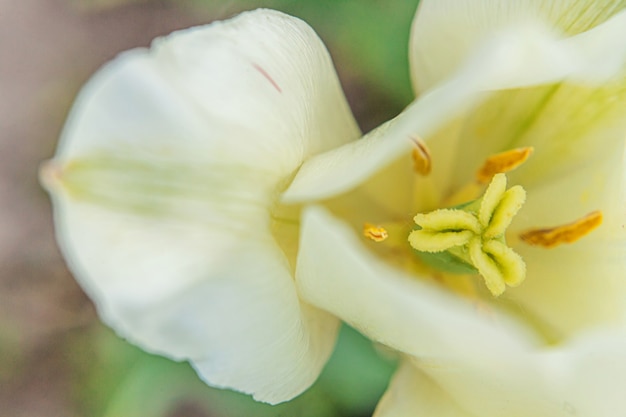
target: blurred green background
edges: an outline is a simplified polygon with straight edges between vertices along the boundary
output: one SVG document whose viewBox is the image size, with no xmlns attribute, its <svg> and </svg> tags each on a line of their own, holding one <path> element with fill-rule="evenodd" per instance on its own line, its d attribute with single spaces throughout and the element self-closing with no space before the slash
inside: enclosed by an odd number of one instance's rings
<svg viewBox="0 0 626 417">
<path fill-rule="evenodd" d="M 313 417 L 370 416 L 394 369 L 393 359 L 381 354 L 355 331 L 344 327 L 335 353 L 318 382 L 307 392 L 292 402 L 273 407 L 256 403 L 244 395 L 210 388 L 201 383 L 189 366 L 147 354 L 121 340 L 99 323 L 92 306 L 66 269 L 54 242 L 50 205 L 36 178 L 39 163 L 52 156 L 64 119 L 79 88 L 97 68 L 123 50 L 148 45 L 151 39 L 178 29 L 232 16 L 240 11 L 260 7 L 276 8 L 306 20 L 319 34 L 329 48 L 347 97 L 364 132 L 397 114 L 412 99 L 407 62 L 408 34 L 418 0 L 176 0 L 0 0 L 0 416 L 5 417 L 170 417 L 309 416 Z"/>
</svg>

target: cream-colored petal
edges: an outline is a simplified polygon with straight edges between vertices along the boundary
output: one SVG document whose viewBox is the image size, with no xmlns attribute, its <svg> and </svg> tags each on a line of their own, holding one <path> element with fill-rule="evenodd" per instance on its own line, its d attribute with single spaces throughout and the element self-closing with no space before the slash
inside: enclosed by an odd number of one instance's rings
<svg viewBox="0 0 626 417">
<path fill-rule="evenodd" d="M 224 231 L 164 218 L 141 219 L 121 213 L 113 213 L 91 205 L 56 200 L 56 222 L 60 242 L 70 268 L 95 303 L 102 319 L 125 338 L 149 351 L 180 359 L 191 359 L 207 383 L 253 394 L 258 400 L 273 403 L 289 400 L 312 384 L 332 351 L 338 325 L 336 318 L 300 302 L 296 292 L 288 263 L 261 223 L 244 235 L 230 235 Z"/>
<path fill-rule="evenodd" d="M 625 242 L 602 242 L 594 241 L 587 245 L 569 246 L 550 249 L 521 247 L 516 248 L 526 263 L 527 269 L 526 279 L 522 285 L 506 292 L 505 298 L 510 299 L 513 310 L 533 321 L 538 322 L 552 338 L 559 340 L 584 330 L 609 323 L 625 323 L 626 286 L 624 279 L 626 272 L 624 257 L 626 246 Z"/>
<path fill-rule="evenodd" d="M 448 394 L 431 379 L 408 361 L 404 361 L 396 372 L 388 389 L 379 403 L 373 417 L 414 417 L 418 416 L 441 417 L 474 417 L 463 410 L 450 398 Z"/>
<path fill-rule="evenodd" d="M 570 176 L 590 164 L 602 161 L 621 151 L 626 124 L 623 109 L 626 102 L 626 79 L 621 79 L 598 86 L 570 81 L 537 87 L 504 91 L 493 94 L 490 98 L 466 115 L 454 137 L 442 137 L 444 143 L 456 142 L 456 156 L 447 167 L 453 173 L 449 186 L 454 189 L 463 186 L 473 175 L 487 157 L 504 150 L 524 146 L 533 146 L 535 151 L 525 164 L 509 174 L 510 184 L 522 184 L 527 189 L 537 184 L 545 182 L 559 176 Z M 433 159 L 437 159 L 438 151 L 433 149 Z"/>
<path fill-rule="evenodd" d="M 154 59 L 166 78 L 209 117 L 209 123 L 216 119 L 245 127 L 245 133 L 252 137 L 228 135 L 226 142 L 240 145 L 238 151 L 246 154 L 257 164 L 261 158 L 269 167 L 281 162 L 280 155 L 288 152 L 292 159 L 301 158 L 330 149 L 358 138 L 360 133 L 343 94 L 328 52 L 315 32 L 303 21 L 273 10 L 258 10 L 244 13 L 231 20 L 212 24 L 210 32 L 202 27 L 174 33 L 166 38 L 157 39 L 152 46 Z"/>
<path fill-rule="evenodd" d="M 179 359 L 192 359 L 206 382 L 253 394 L 257 399 L 273 403 L 288 400 L 306 389 L 314 380 L 332 350 L 338 321 L 300 302 L 293 284 L 292 267 L 274 239 L 270 215 L 278 192 L 306 156 L 353 139 L 359 133 L 349 113 L 325 48 L 311 29 L 299 20 L 270 10 L 246 13 L 229 21 L 179 32 L 155 43 L 151 50 L 135 50 L 124 54 L 101 70 L 81 92 L 64 132 L 56 157 L 42 168 L 42 178 L 53 196 L 57 236 L 71 270 L 95 303 L 104 320 L 126 338 L 148 350 Z"/>
<path fill-rule="evenodd" d="M 57 157 L 67 159 L 90 153 L 124 147 L 127 152 L 138 150 L 146 156 L 168 156 L 174 153 L 184 153 L 203 162 L 238 162 L 274 173 L 280 177 L 290 176 L 305 157 L 351 141 L 360 135 L 346 102 L 327 51 L 321 41 L 310 27 L 298 19 L 271 10 L 258 10 L 244 13 L 230 20 L 180 31 L 156 40 L 150 50 L 139 49 L 127 52 L 101 70 L 81 93 L 62 139 Z M 145 147 L 145 141 L 151 143 L 150 153 Z"/>
<path fill-rule="evenodd" d="M 306 212 L 299 260 L 302 273 L 297 276 L 300 291 L 304 297 L 344 319 L 372 338 L 405 353 L 412 353 L 415 365 L 449 398 L 449 404 L 455 404 L 469 415 L 485 417 L 526 417 L 530 415 L 542 417 L 562 417 L 576 415 L 608 417 L 625 408 L 623 392 L 626 362 L 623 352 L 626 346 L 623 329 L 613 329 L 583 336 L 582 340 L 551 347 L 528 346 L 521 333 L 502 325 L 499 315 L 489 315 L 489 331 L 476 322 L 475 310 L 459 311 L 458 300 L 450 299 L 420 283 L 396 274 L 383 264 L 372 259 L 338 221 L 328 218 L 316 208 Z M 381 411 L 397 409 L 399 413 L 411 408 L 413 403 L 406 399 L 394 399 L 390 393 L 381 405 Z M 402 382 L 410 381 L 405 373 Z M 432 302 L 432 309 L 427 307 Z"/>
<path fill-rule="evenodd" d="M 422 0 L 420 4 L 413 23 L 410 45 L 410 55 L 411 73 L 415 89 L 419 93 L 431 88 L 456 72 L 473 52 L 477 46 L 496 33 L 511 26 L 533 21 L 541 22 L 558 32 L 570 36 L 584 32 L 604 22 L 625 8 L 626 2 L 609 0 L 594 1 L 588 0 L 559 0 L 555 1 L 533 0 L 519 0 L 503 2 L 495 0 Z M 617 37 L 613 34 L 605 38 L 608 47 L 612 42 L 623 42 L 624 34 L 624 26 L 623 21 Z M 609 65 L 608 61 L 593 60 L 593 65 L 597 68 Z M 603 54 L 604 59 L 617 59 L 619 52 L 611 54 Z M 611 49 L 599 48 L 606 51 Z"/>
<path fill-rule="evenodd" d="M 534 338 L 524 327 L 520 327 L 494 311 L 486 314 L 484 310 L 418 279 L 394 269 L 378 259 L 361 244 L 347 226 L 317 206 L 306 210 L 304 214 L 296 278 L 299 291 L 303 299 L 337 316 L 359 330 L 372 339 L 400 351 L 418 356 L 435 357 L 446 355 L 470 357 L 492 351 L 520 351 L 533 345 Z"/>
<path fill-rule="evenodd" d="M 303 165 L 281 199 L 288 204 L 330 197 L 350 190 L 412 149 L 412 137 L 420 137 L 429 143 L 438 132 L 454 123 L 463 123 L 455 130 L 459 136 L 449 134 L 442 143 L 432 143 L 433 177 L 442 177 L 441 171 L 453 171 L 453 183 L 441 185 L 444 189 L 473 177 L 475 171 L 489 154 L 500 151 L 511 146 L 521 146 L 527 143 L 511 143 L 517 138 L 515 126 L 504 119 L 489 131 L 488 146 L 481 146 L 482 136 L 477 139 L 472 137 L 492 127 L 493 121 L 488 124 L 484 123 L 474 129 L 472 120 L 461 120 L 460 115 L 473 115 L 472 109 L 477 108 L 488 92 L 547 84 L 569 79 L 587 80 L 591 73 L 606 73 L 590 70 L 598 63 L 589 61 L 590 44 L 602 46 L 606 34 L 602 31 L 593 36 L 586 36 L 584 42 L 570 39 L 561 39 L 537 22 L 510 27 L 477 45 L 471 56 L 452 74 L 423 94 L 398 117 L 368 134 L 362 139 L 308 159 Z M 610 47 L 602 47 L 595 56 L 607 56 L 613 68 L 616 60 L 626 59 L 626 48 L 615 49 L 612 42 Z M 438 147 L 450 153 L 458 143 L 463 143 L 472 149 L 456 154 L 456 159 L 439 155 Z M 524 102 L 524 108 L 531 113 L 537 109 L 532 103 Z M 615 17 L 617 24 L 626 22 L 626 12 Z M 626 47 L 626 25 L 624 24 L 622 40 Z M 500 105 L 496 109 L 507 112 L 510 107 Z M 506 124 L 505 136 L 500 132 Z M 500 98 L 497 94 L 488 103 Z M 468 135 L 467 129 L 476 130 Z"/>
<path fill-rule="evenodd" d="M 626 383 L 626 358 L 623 352 L 626 347 L 626 340 L 622 329 L 606 329 L 585 335 L 580 339 L 565 345 L 529 354 L 519 355 L 502 352 L 484 360 L 463 361 L 454 358 L 434 360 L 416 360 L 415 364 L 458 404 L 472 415 L 484 417 L 525 417 L 529 416 L 546 417 L 564 417 L 579 416 L 610 417 L 626 409 L 626 397 L 622 394 Z"/>
<path fill-rule="evenodd" d="M 584 329 L 610 323 L 623 323 L 626 319 L 626 260 L 624 256 L 626 245 L 625 212 L 626 190 L 624 186 L 624 152 L 607 149 L 605 157 L 593 161 L 567 175 L 528 189 L 527 201 L 509 229 L 506 240 L 526 262 L 527 274 L 525 282 L 517 288 L 507 291 L 503 298 L 510 298 L 515 309 L 543 323 L 556 338 L 566 337 Z M 578 219 L 595 210 L 603 212 L 603 222 L 599 227 L 573 243 L 564 243 L 553 248 L 533 247 L 516 238 L 526 230 L 564 225 Z"/>
</svg>

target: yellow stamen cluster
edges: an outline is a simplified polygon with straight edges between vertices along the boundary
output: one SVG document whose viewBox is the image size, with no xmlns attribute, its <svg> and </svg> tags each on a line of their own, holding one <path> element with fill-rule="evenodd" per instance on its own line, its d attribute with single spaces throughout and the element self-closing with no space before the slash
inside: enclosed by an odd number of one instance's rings
<svg viewBox="0 0 626 417">
<path fill-rule="evenodd" d="M 441 209 L 425 214 L 417 214 L 413 219 L 420 228 L 411 232 L 408 239 L 411 246 L 417 251 L 432 253 L 446 252 L 471 265 L 483 276 L 487 287 L 495 297 L 504 292 L 506 285 L 513 286 L 519 285 L 524 279 L 526 271 L 525 263 L 519 255 L 506 245 L 504 235 L 513 218 L 524 203 L 526 194 L 521 185 L 506 189 L 507 180 L 505 174 L 495 174 L 482 199 L 458 208 Z"/>
</svg>

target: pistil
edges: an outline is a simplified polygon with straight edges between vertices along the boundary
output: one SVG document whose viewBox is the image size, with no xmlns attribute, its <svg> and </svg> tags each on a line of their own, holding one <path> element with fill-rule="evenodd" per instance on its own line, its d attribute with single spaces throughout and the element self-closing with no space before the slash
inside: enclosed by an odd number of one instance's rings
<svg viewBox="0 0 626 417">
<path fill-rule="evenodd" d="M 513 286 L 519 285 L 525 278 L 525 264 L 520 256 L 507 246 L 504 235 L 513 218 L 521 207 L 525 200 L 525 192 L 521 185 L 506 189 L 506 176 L 500 173 L 495 175 L 481 199 L 453 208 L 441 209 L 425 214 L 418 214 L 413 218 L 418 228 L 410 233 L 408 239 L 411 246 L 417 251 L 442 257 L 441 265 L 447 265 L 451 256 L 457 262 L 465 263 L 470 268 L 474 268 L 484 279 L 487 287 L 495 297 L 504 292 L 506 285 Z"/>
</svg>

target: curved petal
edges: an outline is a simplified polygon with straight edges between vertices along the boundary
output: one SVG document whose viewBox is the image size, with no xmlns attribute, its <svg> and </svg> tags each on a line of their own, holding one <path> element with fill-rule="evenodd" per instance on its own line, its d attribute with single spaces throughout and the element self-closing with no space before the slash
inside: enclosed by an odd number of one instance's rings
<svg viewBox="0 0 626 417">
<path fill-rule="evenodd" d="M 623 353 L 626 345 L 623 329 L 605 329 L 594 333 L 587 334 L 576 342 L 554 349 L 523 355 L 501 355 L 491 357 L 489 361 L 472 362 L 451 358 L 447 361 L 424 361 L 418 360 L 414 363 L 458 404 L 472 415 L 488 417 L 523 417 L 527 416 L 552 417 L 587 416 L 609 417 L 626 408 L 626 399 L 623 395 L 623 388 L 626 384 L 626 358 Z"/>
<path fill-rule="evenodd" d="M 622 323 L 626 318 L 626 279 L 626 264 L 624 257 L 626 238 L 624 204 L 626 197 L 624 186 L 624 143 L 619 151 L 611 147 L 603 150 L 603 157 L 588 161 L 586 165 L 567 174 L 527 188 L 527 202 L 513 223 L 507 240 L 527 263 L 527 275 L 524 284 L 507 292 L 503 299 L 510 299 L 517 310 L 542 322 L 557 339 L 566 338 L 583 329 L 609 323 Z M 565 243 L 552 248 L 531 246 L 519 240 L 518 236 L 524 231 L 558 226 L 573 222 L 594 211 L 602 211 L 603 223 L 597 228 L 573 243 Z M 525 175 L 521 174 L 512 176 L 523 183 Z"/>
<path fill-rule="evenodd" d="M 203 162 L 229 160 L 265 169 L 280 176 L 291 175 L 305 157 L 356 139 L 360 134 L 343 94 L 327 50 L 312 29 L 300 20 L 272 10 L 259 10 L 244 13 L 228 21 L 180 31 L 154 41 L 151 50 L 139 49 L 127 52 L 100 70 L 80 94 L 59 146 L 57 157 L 64 160 L 85 154 L 125 146 L 145 152 L 144 141 L 149 141 L 156 155 L 187 152 L 186 157 L 194 155 Z"/>
<path fill-rule="evenodd" d="M 206 382 L 254 394 L 258 400 L 275 403 L 292 398 L 311 384 L 332 350 L 338 321 L 298 300 L 289 264 L 273 236 L 270 215 L 277 194 L 306 156 L 351 140 L 359 134 L 347 107 L 326 50 L 312 30 L 300 20 L 270 10 L 245 13 L 230 21 L 179 32 L 155 43 L 152 49 L 127 52 L 101 70 L 81 92 L 64 132 L 56 159 L 43 168 L 42 178 L 53 195 L 57 236 L 70 267 L 96 304 L 104 320 L 125 337 L 151 351 L 181 359 L 191 359 Z"/>
<path fill-rule="evenodd" d="M 571 36 L 588 30 L 604 22 L 624 9 L 626 5 L 623 1 L 560 0 L 556 1 L 528 0 L 505 2 L 490 0 L 464 0 L 458 1 L 442 0 L 422 0 L 420 4 L 413 23 L 409 53 L 413 85 L 418 93 L 425 91 L 449 77 L 459 69 L 477 46 L 496 33 L 510 26 L 531 21 L 541 22 L 558 31 Z M 599 60 L 593 60 L 595 67 L 601 67 L 607 64 Z M 620 42 L 619 38 L 606 37 L 607 43 Z M 624 25 L 622 21 L 621 36 L 623 38 Z M 605 54 L 604 58 L 614 58 Z"/>
<path fill-rule="evenodd" d="M 474 417 L 463 410 L 450 398 L 448 394 L 432 380 L 409 362 L 405 360 L 395 374 L 388 389 L 379 403 L 373 417 L 410 417 L 421 416 L 444 417 Z"/>
<path fill-rule="evenodd" d="M 418 356 L 431 357 L 450 356 L 469 357 L 485 355 L 489 352 L 518 352 L 528 348 L 536 342 L 528 330 L 508 320 L 494 311 L 487 314 L 463 300 L 415 278 L 397 271 L 378 260 L 361 245 L 348 227 L 319 207 L 311 207 L 304 212 L 296 277 L 298 289 L 303 299 L 318 307 L 330 312 L 359 330 L 372 339 L 402 352 Z"/>
<path fill-rule="evenodd" d="M 605 89 L 604 100 L 609 103 L 611 89 L 600 85 L 606 78 L 616 76 L 615 72 L 626 59 L 626 11 L 607 22 L 607 26 L 573 38 L 560 38 L 538 23 L 526 23 L 509 27 L 477 44 L 468 58 L 453 72 L 422 95 L 396 118 L 368 134 L 362 139 L 310 158 L 305 162 L 282 197 L 284 202 L 293 203 L 328 198 L 352 189 L 392 162 L 410 151 L 413 137 L 422 137 L 431 147 L 434 177 L 441 177 L 440 172 L 452 171 L 452 186 L 467 179 L 488 154 L 500 151 L 507 146 L 544 143 L 546 138 L 533 136 L 527 141 L 520 141 L 520 135 L 527 126 L 524 122 L 534 114 L 545 95 L 550 93 L 555 83 L 565 80 L 578 83 L 589 90 Z M 580 107 L 568 106 L 569 110 L 585 110 L 588 96 L 575 88 L 572 93 Z M 448 158 L 439 154 L 450 154 L 461 140 L 469 151 Z M 511 89 L 518 89 L 527 96 L 520 102 L 509 103 Z M 543 156 L 532 158 L 545 167 L 546 160 L 558 153 L 557 145 Z M 444 140 L 436 134 L 454 124 L 458 124 L 455 135 L 446 134 Z M 587 129 L 599 125 L 591 120 L 593 113 L 586 113 Z M 531 115 L 515 111 L 519 107 L 526 109 Z M 611 114 L 606 115 L 612 123 L 618 120 Z M 491 130 L 493 116 L 499 118 Z M 539 86 L 527 93 L 525 87 Z M 622 83 L 618 80 L 614 82 L 619 89 Z M 503 126 L 509 129 L 501 136 Z M 484 107 L 478 106 L 488 97 Z M 503 107 L 501 95 L 507 100 Z M 486 126 L 489 134 L 483 138 Z"/>
<path fill-rule="evenodd" d="M 305 213 L 299 262 L 298 287 L 304 298 L 337 315 L 373 339 L 414 357 L 414 365 L 432 382 L 429 389 L 448 398 L 447 404 L 455 411 L 453 404 L 470 416 L 500 417 L 504 415 L 514 417 L 536 416 L 543 417 L 582 415 L 609 417 L 626 406 L 622 392 L 626 382 L 625 338 L 623 328 L 611 328 L 592 333 L 553 348 L 530 347 L 523 330 L 509 327 L 494 313 L 485 323 L 476 311 L 416 281 L 411 281 L 374 260 L 359 246 L 341 224 L 314 207 Z M 412 407 L 429 406 L 428 402 L 418 405 L 401 396 L 402 391 L 394 381 L 394 386 L 381 405 L 380 412 L 393 411 L 404 412 Z M 407 369 L 403 368 L 397 379 L 411 385 L 418 376 L 406 375 Z"/>
</svg>

